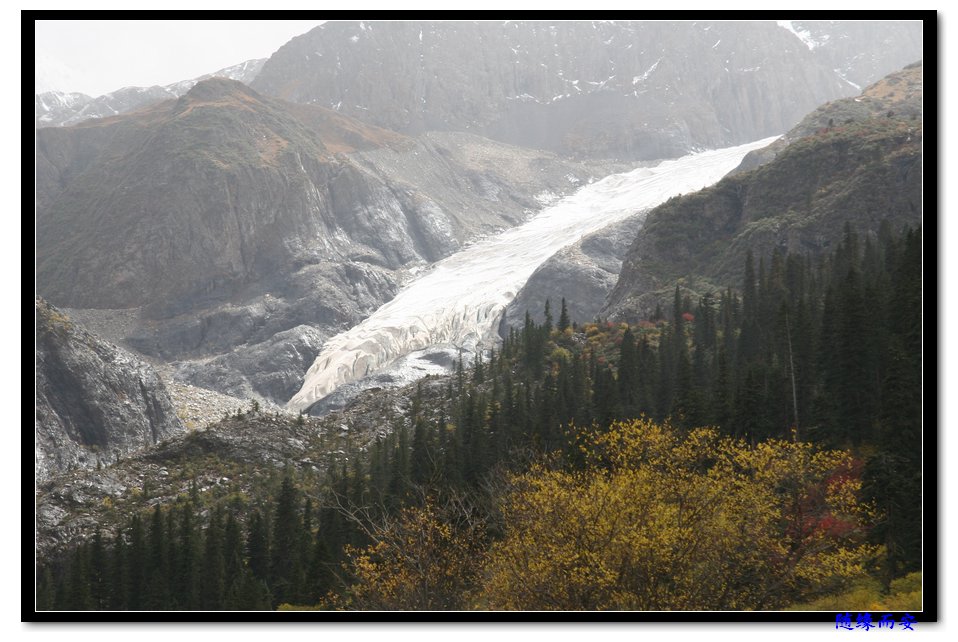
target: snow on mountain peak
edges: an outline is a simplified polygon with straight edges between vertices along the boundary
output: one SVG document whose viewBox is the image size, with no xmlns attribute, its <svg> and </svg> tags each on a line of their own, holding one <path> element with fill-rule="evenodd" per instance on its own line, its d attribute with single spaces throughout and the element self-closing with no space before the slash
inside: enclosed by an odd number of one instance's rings
<svg viewBox="0 0 958 642">
<path fill-rule="evenodd" d="M 791 32 L 806 45 L 809 50 L 813 50 L 818 47 L 824 45 L 828 38 L 827 34 L 823 35 L 820 40 L 816 40 L 810 31 L 799 27 L 796 27 L 792 21 L 777 21 L 777 25 Z"/>
</svg>

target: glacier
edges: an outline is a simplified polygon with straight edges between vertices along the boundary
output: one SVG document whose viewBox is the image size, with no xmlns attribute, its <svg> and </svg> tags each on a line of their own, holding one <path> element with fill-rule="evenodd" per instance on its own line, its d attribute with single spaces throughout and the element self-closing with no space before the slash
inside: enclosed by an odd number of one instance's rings
<svg viewBox="0 0 958 642">
<path fill-rule="evenodd" d="M 748 151 L 766 146 L 778 136 L 728 148 L 704 151 L 600 179 L 547 207 L 525 223 L 470 246 L 430 266 L 363 322 L 329 339 L 306 374 L 301 388 L 286 405 L 291 411 L 303 411 L 344 384 L 353 382 L 385 369 L 406 356 L 433 347 L 463 349 L 469 351 L 496 346 L 500 341 L 497 330 L 504 310 L 538 266 L 560 249 L 610 224 L 657 205 L 671 197 L 712 185 L 737 166 Z"/>
</svg>

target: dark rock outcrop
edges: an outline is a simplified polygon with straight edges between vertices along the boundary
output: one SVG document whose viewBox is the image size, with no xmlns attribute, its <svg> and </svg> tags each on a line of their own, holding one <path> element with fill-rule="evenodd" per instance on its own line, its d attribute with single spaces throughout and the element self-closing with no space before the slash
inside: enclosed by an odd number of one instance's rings
<svg viewBox="0 0 958 642">
<path fill-rule="evenodd" d="M 827 100 L 857 92 L 855 84 L 869 82 L 921 56 L 921 22 L 824 22 L 812 23 L 738 22 L 578 21 L 384 22 L 334 21 L 295 38 L 274 53 L 252 84 L 257 90 L 292 101 L 320 105 L 396 131 L 413 134 L 431 130 L 469 131 L 506 142 L 581 156 L 650 159 L 679 156 L 696 147 L 720 147 L 777 134 L 788 129 L 807 112 Z"/>
<path fill-rule="evenodd" d="M 561 300 L 565 298 L 570 321 L 582 323 L 590 322 L 601 312 L 618 278 L 623 259 L 642 224 L 645 214 L 641 213 L 602 229 L 561 250 L 537 268 L 506 310 L 500 333 L 506 337 L 508 327 L 522 328 L 527 310 L 537 323 L 543 322 L 545 302 L 549 301 L 553 321 L 557 322 L 561 309 Z"/>
<path fill-rule="evenodd" d="M 92 468 L 153 445 L 184 430 L 161 381 L 151 366 L 86 331 L 45 301 L 36 299 L 36 386 L 35 435 L 36 479 L 42 481 L 63 472 L 80 468 Z"/>
<path fill-rule="evenodd" d="M 266 341 L 249 346 L 241 346 L 226 354 L 204 361 L 183 362 L 176 365 L 175 379 L 203 388 L 213 389 L 240 398 L 262 398 L 282 405 L 298 391 L 302 385 L 305 373 L 318 355 L 326 336 L 310 326 L 302 325 L 273 335 Z"/>
</svg>

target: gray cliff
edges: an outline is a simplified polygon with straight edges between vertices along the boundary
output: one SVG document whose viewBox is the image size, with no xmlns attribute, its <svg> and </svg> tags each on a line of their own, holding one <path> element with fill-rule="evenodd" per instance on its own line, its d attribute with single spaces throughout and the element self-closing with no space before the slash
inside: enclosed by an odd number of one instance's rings
<svg viewBox="0 0 958 642">
<path fill-rule="evenodd" d="M 257 90 L 292 101 L 324 106 L 377 125 L 410 134 L 433 130 L 468 131 L 506 142 L 579 156 L 649 159 L 680 156 L 692 149 L 722 147 L 784 132 L 814 107 L 830 99 L 857 93 L 861 86 L 921 56 L 921 22 L 867 22 L 679 21 L 560 21 L 341 21 L 329 22 L 291 40 L 271 57 L 251 84 Z"/>
<path fill-rule="evenodd" d="M 184 430 L 162 383 L 153 368 L 141 360 L 86 331 L 58 310 L 41 299 L 36 300 L 36 382 L 35 439 L 36 479 L 41 482 L 66 471 L 95 468 L 149 447 Z"/>
</svg>

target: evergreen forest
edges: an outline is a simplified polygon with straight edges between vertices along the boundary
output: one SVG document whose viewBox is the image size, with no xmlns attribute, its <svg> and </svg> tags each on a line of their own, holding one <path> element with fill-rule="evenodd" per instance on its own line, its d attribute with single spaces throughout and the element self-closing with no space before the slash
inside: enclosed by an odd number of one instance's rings
<svg viewBox="0 0 958 642">
<path fill-rule="evenodd" d="M 318 482 L 288 465 L 260 495 L 237 504 L 209 504 L 195 486 L 186 499 L 129 515 L 122 526 L 38 562 L 38 610 L 258 610 L 291 609 L 766 610 L 788 608 L 920 608 L 922 556 L 922 231 L 884 226 L 876 233 L 858 235 L 849 225 L 839 246 L 821 257 L 777 251 L 767 256 L 746 255 L 739 282 L 709 293 L 687 289 L 681 280 L 652 317 L 634 323 L 570 319 L 564 300 L 547 303 L 543 324 L 527 319 L 494 349 L 459 363 L 453 375 L 426 379 L 410 389 L 410 408 L 374 441 L 343 453 Z"/>
</svg>

